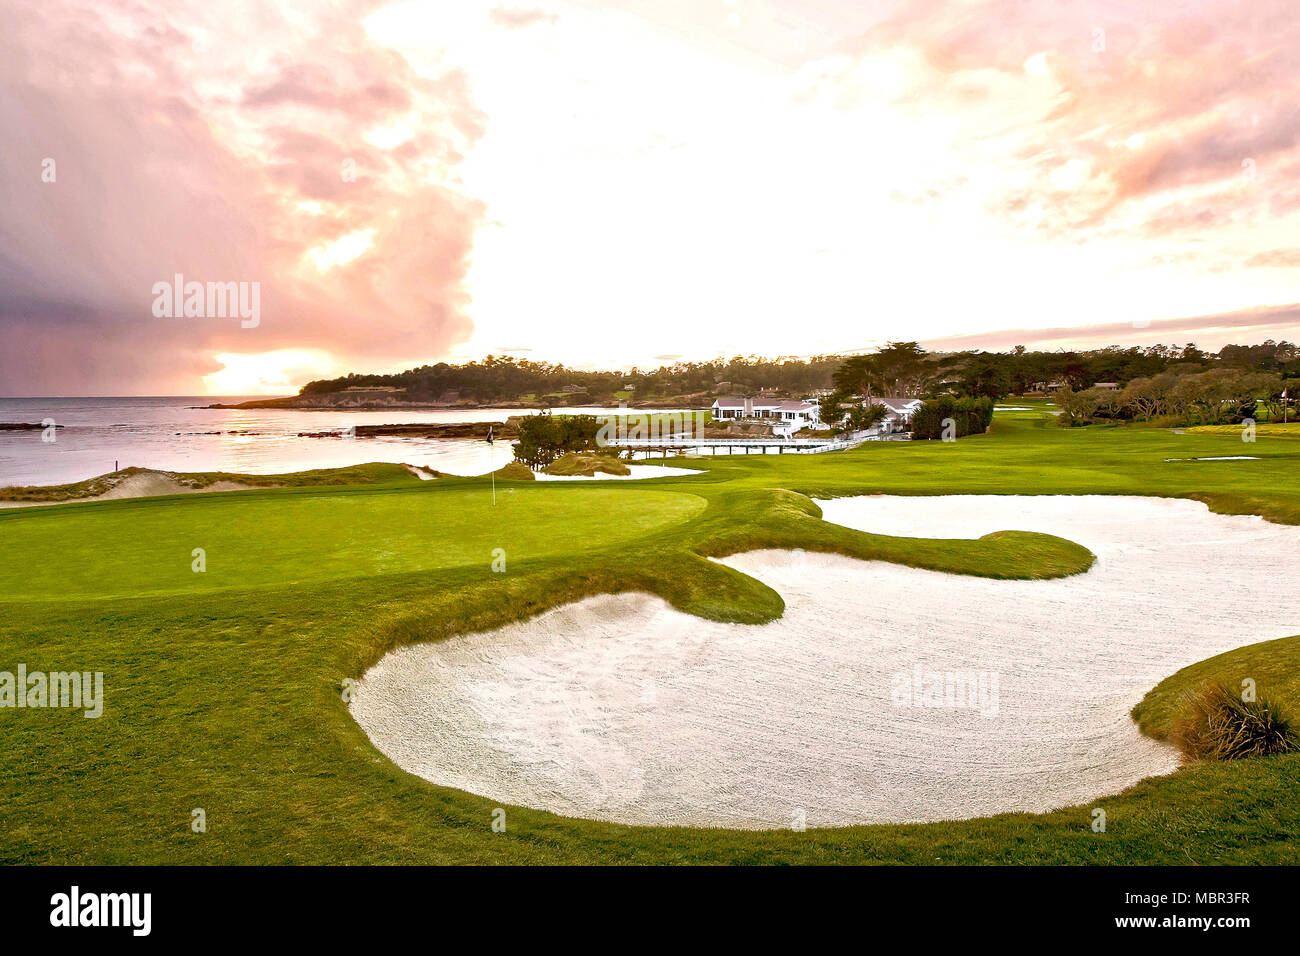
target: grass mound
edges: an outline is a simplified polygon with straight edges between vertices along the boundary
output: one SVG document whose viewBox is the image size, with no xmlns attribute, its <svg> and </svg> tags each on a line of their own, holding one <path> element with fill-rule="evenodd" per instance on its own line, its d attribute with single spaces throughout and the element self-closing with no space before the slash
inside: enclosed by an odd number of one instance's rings
<svg viewBox="0 0 1300 956">
<path fill-rule="evenodd" d="M 583 476 L 592 477 L 598 473 L 622 476 L 630 475 L 631 469 L 627 464 L 609 455 L 591 454 L 569 454 L 560 458 L 544 469 L 545 474 L 559 476 Z"/>
<path fill-rule="evenodd" d="M 251 488 L 334 486 L 390 483 L 410 480 L 411 476 L 401 464 L 371 463 L 362 465 L 314 470 L 278 475 L 260 475 L 220 472 L 172 472 L 131 466 L 78 482 L 60 485 L 0 487 L 0 501 L 71 502 L 105 495 L 122 485 L 135 480 L 155 478 L 174 484 L 178 490 L 203 490 L 218 484 L 244 485 Z"/>
<path fill-rule="evenodd" d="M 1174 727 L 1173 740 L 1188 758 L 1203 760 L 1229 760 L 1291 753 L 1300 750 L 1300 742 L 1289 720 L 1284 716 L 1275 702 L 1263 699 L 1247 701 L 1223 685 L 1218 683 L 1208 685 L 1189 698 L 1186 712 Z"/>
<path fill-rule="evenodd" d="M 503 480 L 515 480 L 534 481 L 535 477 L 531 469 L 526 465 L 517 461 L 513 461 L 492 473 L 496 477 Z"/>
<path fill-rule="evenodd" d="M 116 472 L 98 476 L 79 482 L 59 485 L 43 486 L 12 486 L 0 488 L 0 501 L 71 501 L 106 494 L 131 475 L 144 473 L 144 469 L 131 467 Z"/>
<path fill-rule="evenodd" d="M 1300 707 L 1300 635 L 1249 645 L 1188 666 L 1165 679 L 1152 689 L 1134 709 L 1132 715 L 1143 733 L 1155 739 L 1173 741 L 1178 726 L 1187 714 L 1188 702 L 1202 689 L 1212 684 L 1230 688 L 1243 687 L 1246 680 L 1253 681 L 1259 697 L 1268 699 L 1293 712 Z"/>
</svg>

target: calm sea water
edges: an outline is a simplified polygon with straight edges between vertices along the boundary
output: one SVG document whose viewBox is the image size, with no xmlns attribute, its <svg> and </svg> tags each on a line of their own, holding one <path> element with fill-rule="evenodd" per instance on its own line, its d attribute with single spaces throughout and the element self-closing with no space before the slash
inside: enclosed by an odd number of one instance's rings
<svg viewBox="0 0 1300 956">
<path fill-rule="evenodd" d="M 407 411 L 301 411 L 278 409 L 218 410 L 194 406 L 243 401 L 244 397 L 155 397 L 24 399 L 0 398 L 0 422 L 38 423 L 50 418 L 60 425 L 55 442 L 43 442 L 41 431 L 0 432 L 0 486 L 57 484 L 77 481 L 129 466 L 175 471 L 223 471 L 254 474 L 273 474 L 382 461 L 424 465 L 450 474 L 477 475 L 499 468 L 513 458 L 509 441 L 449 441 L 403 438 L 347 439 L 299 438 L 296 433 L 347 429 L 348 425 L 503 421 L 510 415 L 530 414 L 530 410 L 498 409 Z M 591 414 L 618 411 L 610 408 L 572 408 L 564 411 Z"/>
</svg>

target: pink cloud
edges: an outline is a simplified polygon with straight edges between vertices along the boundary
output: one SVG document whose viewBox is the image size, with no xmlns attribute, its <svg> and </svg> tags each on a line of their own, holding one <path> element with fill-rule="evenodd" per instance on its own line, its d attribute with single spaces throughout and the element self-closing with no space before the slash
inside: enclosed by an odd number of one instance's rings
<svg viewBox="0 0 1300 956">
<path fill-rule="evenodd" d="M 1005 195 L 990 197 L 988 207 L 1025 228 L 1076 241 L 1114 226 L 1110 218 L 1122 210 L 1131 235 L 1167 235 L 1176 224 L 1190 233 L 1212 219 L 1262 215 L 1298 208 L 1286 169 L 1300 158 L 1300 27 L 1291 0 L 1260 0 L 1245 6 L 1230 0 L 1206 0 L 1184 4 L 1142 4 L 1102 0 L 1082 8 L 1049 0 L 990 0 L 959 4 L 927 0 L 900 4 L 890 17 L 844 48 L 856 58 L 905 49 L 920 55 L 933 72 L 895 97 L 898 105 L 921 114 L 988 116 L 958 148 L 981 154 L 999 150 L 1008 182 Z M 1029 96 L 1025 63 L 1040 55 L 1057 92 L 1050 107 Z M 1089 164 L 1087 188 L 1059 188 L 1052 175 L 1073 159 Z M 1196 210 L 1174 191 L 1189 186 L 1218 187 L 1217 194 L 1198 198 Z M 1023 214 L 1038 207 L 1053 210 L 1048 223 Z M 1252 190 L 1224 193 L 1253 173 Z M 1165 202 L 1178 202 L 1178 209 L 1160 209 Z"/>
<path fill-rule="evenodd" d="M 497 25 L 510 29 L 518 29 L 541 24 L 551 24 L 557 22 L 559 18 L 554 14 L 539 8 L 513 8 L 499 7 L 491 10 L 489 14 L 490 19 Z"/>
<path fill-rule="evenodd" d="M 1252 256 L 1245 261 L 1246 267 L 1275 268 L 1284 268 L 1293 269 L 1300 268 L 1300 248 L 1285 248 L 1266 251 Z"/>
<path fill-rule="evenodd" d="M 13 144 L 0 153 L 0 195 L 7 211 L 0 229 L 0 381 L 8 394 L 194 391 L 200 376 L 216 370 L 215 352 L 261 352 L 290 347 L 329 349 L 370 365 L 438 355 L 470 333 L 464 278 L 482 209 L 447 177 L 483 126 L 460 75 L 425 78 L 393 52 L 374 46 L 360 25 L 369 3 L 323 7 L 312 24 L 280 17 L 273 5 L 215 9 L 206 4 L 137 4 L 128 19 L 66 1 L 13 9 L 0 40 L 0 118 Z M 262 323 L 254 330 L 223 319 L 160 319 L 151 315 L 152 285 L 179 273 L 198 281 L 260 282 Z M 306 252 L 360 229 L 372 237 L 369 252 L 322 275 L 303 260 Z M 372 128 L 398 122 L 408 125 L 412 138 L 398 149 L 380 150 L 367 138 Z M 44 159 L 55 160 L 55 182 L 41 181 Z"/>
<path fill-rule="evenodd" d="M 1164 342 L 1194 340 L 1203 348 L 1216 350 L 1226 344 L 1257 342 L 1267 338 L 1300 336 L 1300 303 L 1291 305 L 1254 308 L 1237 312 L 1153 320 L 1141 327 L 1128 323 L 1107 323 L 1085 326 L 993 331 L 935 339 L 922 343 L 928 349 L 939 351 L 984 350 L 1005 350 L 1017 345 L 1024 345 L 1032 349 L 1092 349 L 1115 345 L 1152 345 Z"/>
</svg>

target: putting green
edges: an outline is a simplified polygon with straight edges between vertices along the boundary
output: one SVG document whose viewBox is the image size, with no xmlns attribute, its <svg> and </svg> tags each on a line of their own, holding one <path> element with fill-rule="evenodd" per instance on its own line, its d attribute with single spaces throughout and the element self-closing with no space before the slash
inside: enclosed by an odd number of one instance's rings
<svg viewBox="0 0 1300 956">
<path fill-rule="evenodd" d="M 621 492 L 584 486 L 560 489 L 483 486 L 426 492 L 422 487 L 376 491 L 316 491 L 294 495 L 245 492 L 230 495 L 127 501 L 0 515 L 0 593 L 7 599 L 131 596 L 253 587 L 479 565 L 488 573 L 496 555 L 508 565 L 547 555 L 604 549 L 686 521 L 705 509 L 705 500 L 692 494 L 647 490 Z M 194 570 L 200 548 L 205 571 Z"/>
</svg>

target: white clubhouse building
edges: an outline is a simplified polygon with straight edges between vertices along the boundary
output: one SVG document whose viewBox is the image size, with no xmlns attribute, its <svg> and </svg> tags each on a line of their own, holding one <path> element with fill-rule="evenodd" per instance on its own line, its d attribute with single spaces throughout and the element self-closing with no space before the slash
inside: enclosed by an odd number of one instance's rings
<svg viewBox="0 0 1300 956">
<path fill-rule="evenodd" d="M 717 398 L 711 407 L 712 417 L 716 420 L 755 420 L 772 424 L 774 432 L 788 434 L 806 427 L 821 427 L 818 404 L 811 401 L 773 400 L 731 396 Z"/>
<path fill-rule="evenodd" d="M 712 417 L 716 420 L 748 420 L 771 425 L 775 434 L 785 436 L 805 428 L 817 430 L 828 429 L 831 425 L 821 421 L 819 404 L 815 401 L 766 399 L 735 396 L 723 396 L 716 398 L 711 407 Z M 888 415 L 882 424 L 886 433 L 908 430 L 913 413 L 922 405 L 921 399 L 871 396 L 870 403 L 884 406 Z M 859 396 L 859 400 L 865 402 L 865 396 Z"/>
</svg>

